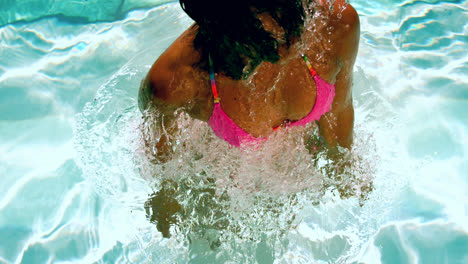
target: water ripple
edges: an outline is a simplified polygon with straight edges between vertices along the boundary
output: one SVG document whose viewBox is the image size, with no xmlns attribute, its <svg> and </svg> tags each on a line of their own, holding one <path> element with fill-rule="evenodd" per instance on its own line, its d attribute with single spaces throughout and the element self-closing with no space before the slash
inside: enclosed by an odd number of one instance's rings
<svg viewBox="0 0 468 264">
<path fill-rule="evenodd" d="M 429 5 L 409 5 L 406 7 L 412 7 L 411 14 L 407 14 L 406 18 L 402 21 L 399 28 L 392 33 L 397 40 L 397 45 L 403 50 L 413 51 L 422 50 L 438 50 L 450 46 L 455 42 L 468 43 L 468 38 L 465 34 L 468 17 L 467 11 L 461 7 L 454 5 L 435 6 Z M 411 10 L 404 9 L 399 12 L 405 13 L 409 13 Z"/>
<path fill-rule="evenodd" d="M 41 19 L 54 17 L 59 18 L 65 22 L 76 22 L 83 23 L 105 21 L 115 21 L 124 18 L 126 14 L 130 11 L 142 8 L 150 8 L 159 6 L 174 0 L 143 0 L 139 1 L 125 0 L 109 0 L 103 5 L 98 4 L 100 1 L 92 0 L 77 0 L 65 3 L 60 1 L 38 0 L 25 0 L 21 1 L 7 0 L 2 0 L 0 3 L 0 27 L 10 24 L 17 24 L 30 22 L 34 22 Z"/>
</svg>

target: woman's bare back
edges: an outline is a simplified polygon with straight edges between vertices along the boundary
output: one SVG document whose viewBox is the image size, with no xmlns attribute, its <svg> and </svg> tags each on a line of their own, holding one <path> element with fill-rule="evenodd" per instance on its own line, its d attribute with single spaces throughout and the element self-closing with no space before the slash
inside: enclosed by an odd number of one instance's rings
<svg viewBox="0 0 468 264">
<path fill-rule="evenodd" d="M 336 1 L 333 12 L 326 6 L 315 6 L 314 15 L 308 13 L 303 34 L 288 47 L 285 43 L 279 47 L 280 60 L 276 63 L 263 61 L 245 80 L 235 80 L 221 73 L 215 75 L 222 109 L 236 124 L 255 137 L 264 137 L 271 133 L 273 128 L 287 121 L 299 120 L 308 115 L 314 106 L 316 97 L 316 86 L 301 56 L 304 54 L 309 57 L 313 67 L 321 78 L 330 83 L 335 84 L 336 95 L 332 106 L 332 110 L 320 119 L 319 124 L 322 135 L 330 146 L 350 147 L 352 140 L 353 115 L 351 90 L 352 70 L 358 46 L 359 32 L 359 19 L 354 9 L 343 1 Z M 140 97 L 145 94 L 155 107 L 169 116 L 178 108 L 183 108 L 191 117 L 205 121 L 209 119 L 213 110 L 213 102 L 208 72 L 193 66 L 198 63 L 201 57 L 199 51 L 192 46 L 198 28 L 195 24 L 187 30 L 160 56 L 151 69 L 140 91 Z M 275 34 L 282 30 L 268 14 L 260 14 L 259 17 L 266 30 Z M 140 105 L 142 109 L 146 108 L 147 101 L 141 99 Z"/>
</svg>

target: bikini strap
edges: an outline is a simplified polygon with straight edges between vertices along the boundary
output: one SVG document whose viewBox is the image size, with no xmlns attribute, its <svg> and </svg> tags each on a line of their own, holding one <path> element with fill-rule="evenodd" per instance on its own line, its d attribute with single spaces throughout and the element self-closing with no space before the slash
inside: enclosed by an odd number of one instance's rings
<svg viewBox="0 0 468 264">
<path fill-rule="evenodd" d="M 220 101 L 220 97 L 219 99 L 217 89 L 214 76 L 214 71 L 213 62 L 211 58 L 211 56 L 209 53 L 209 62 L 210 78 L 212 93 L 213 93 L 214 103 L 219 103 Z"/>
<path fill-rule="evenodd" d="M 302 56 L 312 76 L 316 76 L 317 74 L 315 70 L 313 68 L 310 62 L 309 62 L 307 57 L 305 57 L 307 56 L 303 54 Z"/>
</svg>

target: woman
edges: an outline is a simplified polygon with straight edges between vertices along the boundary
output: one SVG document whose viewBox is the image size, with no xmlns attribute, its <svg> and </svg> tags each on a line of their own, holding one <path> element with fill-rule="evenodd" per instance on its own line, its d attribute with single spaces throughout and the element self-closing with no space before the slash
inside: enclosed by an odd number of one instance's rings
<svg viewBox="0 0 468 264">
<path fill-rule="evenodd" d="M 353 141 L 353 110 L 351 88 L 353 67 L 358 48 L 359 36 L 359 19 L 355 10 L 343 0 L 336 0 L 331 6 L 323 0 L 318 2 L 305 0 L 237 0 L 233 1 L 207 0 L 180 0 L 182 8 L 195 22 L 156 61 L 140 87 L 139 104 L 141 111 L 151 110 L 156 116 L 156 128 L 161 134 L 154 154 L 160 163 L 170 159 L 171 142 L 177 130 L 176 113 L 181 109 L 193 118 L 208 122 L 216 135 L 232 145 L 240 147 L 265 140 L 277 129 L 288 126 L 297 126 L 317 121 L 321 135 L 332 158 L 339 158 L 339 146 L 350 149 Z M 146 205 L 152 221 L 157 222 L 157 227 L 164 237 L 169 237 L 170 224 L 175 223 L 174 215 L 183 209 L 173 196 L 176 184 L 169 182 L 169 187 L 164 187 L 152 196 Z"/>
<path fill-rule="evenodd" d="M 289 0 L 238 0 L 229 2 L 216 0 L 180 0 L 182 8 L 195 22 L 157 59 L 140 87 L 139 106 L 142 111 L 153 108 L 160 114 L 157 126 L 165 131 L 157 143 L 157 158 L 162 162 L 170 158 L 172 135 L 177 131 L 175 111 L 181 109 L 193 118 L 208 122 L 217 136 L 238 147 L 265 140 L 278 128 L 299 125 L 317 121 L 321 135 L 331 155 L 338 154 L 338 146 L 350 149 L 353 141 L 353 123 L 354 115 L 351 90 L 353 67 L 358 48 L 359 36 L 359 18 L 354 8 L 343 0 L 337 0 L 331 5 L 325 1 Z M 210 71 L 214 72 L 210 79 Z"/>
</svg>

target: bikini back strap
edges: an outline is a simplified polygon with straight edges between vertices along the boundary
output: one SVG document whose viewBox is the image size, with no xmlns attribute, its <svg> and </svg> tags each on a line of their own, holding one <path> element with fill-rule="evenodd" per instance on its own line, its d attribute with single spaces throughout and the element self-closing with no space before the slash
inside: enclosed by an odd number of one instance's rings
<svg viewBox="0 0 468 264">
<path fill-rule="evenodd" d="M 217 88 L 216 85 L 215 81 L 214 72 L 213 62 L 211 58 L 211 56 L 209 53 L 209 62 L 210 78 L 212 93 L 213 93 L 214 103 L 219 103 L 220 99 L 218 96 Z"/>
<path fill-rule="evenodd" d="M 317 74 L 315 70 L 313 68 L 310 62 L 309 62 L 307 57 L 305 57 L 307 56 L 303 54 L 302 56 L 312 76 L 316 76 Z"/>
</svg>

